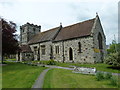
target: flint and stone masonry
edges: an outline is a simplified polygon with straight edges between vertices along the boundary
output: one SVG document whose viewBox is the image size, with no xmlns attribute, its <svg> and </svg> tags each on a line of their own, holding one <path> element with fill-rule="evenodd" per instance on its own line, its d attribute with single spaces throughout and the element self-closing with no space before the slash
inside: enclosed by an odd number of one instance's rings
<svg viewBox="0 0 120 90">
<path fill-rule="evenodd" d="M 103 62 L 104 59 L 106 55 L 106 40 L 104 32 L 98 15 L 96 15 L 96 17 L 92 19 L 82 22 L 68 26 L 64 27 L 61 24 L 59 27 L 53 28 L 44 32 L 41 32 L 41 26 L 39 26 L 32 24 L 28 23 L 20 27 L 20 31 L 21 36 L 20 41 L 21 50 L 17 56 L 17 58 L 19 61 L 30 60 L 38 60 L 42 61 L 43 60 L 47 60 L 54 59 L 55 61 L 62 62 L 66 62 L 85 63 L 96 63 Z"/>
</svg>

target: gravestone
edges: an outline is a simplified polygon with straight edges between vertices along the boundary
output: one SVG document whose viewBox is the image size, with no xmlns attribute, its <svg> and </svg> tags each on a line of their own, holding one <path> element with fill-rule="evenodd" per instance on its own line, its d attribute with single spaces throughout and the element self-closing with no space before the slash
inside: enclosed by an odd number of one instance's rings
<svg viewBox="0 0 120 90">
<path fill-rule="evenodd" d="M 76 73 L 89 74 L 94 74 L 95 76 L 96 72 L 96 68 L 92 68 L 82 67 L 74 67 L 74 70 L 71 72 Z"/>
</svg>

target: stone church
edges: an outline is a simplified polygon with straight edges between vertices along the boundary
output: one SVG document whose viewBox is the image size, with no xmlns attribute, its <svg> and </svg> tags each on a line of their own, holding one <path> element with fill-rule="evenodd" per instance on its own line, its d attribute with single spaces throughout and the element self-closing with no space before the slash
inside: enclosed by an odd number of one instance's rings
<svg viewBox="0 0 120 90">
<path fill-rule="evenodd" d="M 27 23 L 21 26 L 20 29 L 20 44 L 21 50 L 18 55 L 18 57 L 17 57 L 19 61 L 30 60 L 37 60 L 39 61 L 44 60 L 48 60 L 53 59 L 56 61 L 62 62 L 89 63 L 96 63 L 103 62 L 104 58 L 106 54 L 106 38 L 101 24 L 100 19 L 98 15 L 96 15 L 96 17 L 92 19 L 81 22 L 68 26 L 64 27 L 61 25 L 57 27 L 53 28 L 43 32 L 41 32 L 41 26 L 38 26 L 33 24 Z"/>
</svg>

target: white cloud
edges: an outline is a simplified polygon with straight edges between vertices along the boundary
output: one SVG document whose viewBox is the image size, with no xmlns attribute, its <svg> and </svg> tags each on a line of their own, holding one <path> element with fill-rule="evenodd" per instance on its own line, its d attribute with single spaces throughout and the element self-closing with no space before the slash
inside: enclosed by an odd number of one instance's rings
<svg viewBox="0 0 120 90">
<path fill-rule="evenodd" d="M 118 0 L 109 0 L 109 3 L 108 0 L 83 0 L 85 1 L 81 0 L 63 0 L 48 0 L 27 0 L 21 1 L 23 0 L 0 0 L 0 7 L 1 15 L 0 15 L 9 20 L 16 22 L 18 25 L 19 26 L 28 22 L 40 25 L 42 26 L 42 31 L 58 26 L 59 26 L 60 22 L 62 22 L 63 26 L 69 25 L 72 24 L 86 20 L 95 17 L 96 12 L 98 12 L 99 15 L 107 38 L 107 44 L 111 43 L 111 40 L 115 38 L 112 37 L 119 32 L 116 31 L 118 30 L 117 26 L 118 18 L 118 14 L 117 10 Z"/>
</svg>

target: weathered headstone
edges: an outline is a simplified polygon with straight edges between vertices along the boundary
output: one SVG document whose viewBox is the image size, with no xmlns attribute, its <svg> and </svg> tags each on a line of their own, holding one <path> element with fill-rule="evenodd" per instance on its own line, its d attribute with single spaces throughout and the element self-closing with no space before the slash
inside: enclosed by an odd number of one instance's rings
<svg viewBox="0 0 120 90">
<path fill-rule="evenodd" d="M 74 67 L 74 70 L 71 72 L 76 73 L 89 74 L 94 74 L 95 76 L 96 72 L 96 68 L 92 68 L 82 67 Z"/>
</svg>

